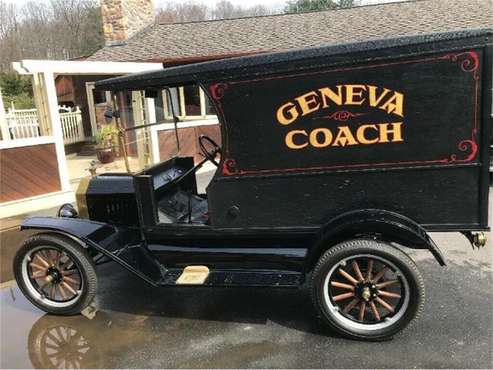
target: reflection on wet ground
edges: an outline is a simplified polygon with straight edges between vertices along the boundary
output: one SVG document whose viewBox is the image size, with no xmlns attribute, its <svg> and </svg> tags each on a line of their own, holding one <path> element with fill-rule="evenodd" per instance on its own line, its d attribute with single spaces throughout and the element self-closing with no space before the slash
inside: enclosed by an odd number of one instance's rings
<svg viewBox="0 0 493 370">
<path fill-rule="evenodd" d="M 106 265 L 98 272 L 100 285 L 96 305 L 99 310 L 93 320 L 80 316 L 65 317 L 46 315 L 32 306 L 22 295 L 16 286 L 0 289 L 1 354 L 1 368 L 61 368 L 168 367 L 191 368 L 238 367 L 285 367 L 292 368 L 321 367 L 396 368 L 419 367 L 492 367 L 493 330 L 491 248 L 474 253 L 460 236 L 452 238 L 445 251 L 450 266 L 441 269 L 424 251 L 415 255 L 427 283 L 427 310 L 415 326 L 388 342 L 380 343 L 365 343 L 343 339 L 324 327 L 316 317 L 306 290 L 184 288 L 151 288 L 116 266 Z M 449 241 L 450 236 L 444 236 L 442 242 Z"/>
</svg>

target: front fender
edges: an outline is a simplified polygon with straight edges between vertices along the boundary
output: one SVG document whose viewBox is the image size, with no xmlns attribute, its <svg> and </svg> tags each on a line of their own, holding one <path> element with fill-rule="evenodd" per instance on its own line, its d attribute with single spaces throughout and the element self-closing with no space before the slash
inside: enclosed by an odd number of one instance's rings
<svg viewBox="0 0 493 370">
<path fill-rule="evenodd" d="M 21 224 L 21 230 L 37 229 L 71 238 L 77 242 L 84 248 L 92 248 L 114 261 L 152 285 L 157 286 L 156 281 L 143 272 L 132 263 L 125 260 L 121 257 L 120 253 L 123 249 L 142 245 L 142 243 L 138 229 L 125 228 L 79 218 L 55 217 L 32 217 L 24 220 Z"/>
<path fill-rule="evenodd" d="M 442 253 L 423 227 L 414 221 L 407 217 L 397 213 L 383 210 L 373 209 L 365 209 L 348 212 L 340 215 L 332 219 L 321 228 L 316 242 L 313 248 L 310 249 L 309 261 L 316 261 L 323 251 L 327 249 L 327 245 L 333 245 L 333 243 L 342 241 L 352 237 L 371 235 L 383 240 L 394 242 L 415 249 L 428 249 L 442 267 L 446 264 Z"/>
<path fill-rule="evenodd" d="M 78 218 L 56 217 L 34 217 L 26 218 L 21 224 L 21 230 L 32 229 L 36 229 L 49 230 L 55 232 L 62 233 L 83 242 L 83 248 L 92 247 L 99 251 L 103 249 L 111 252 L 133 242 L 138 242 L 139 238 L 139 233 L 125 228 L 120 228 L 107 224 Z"/>
</svg>

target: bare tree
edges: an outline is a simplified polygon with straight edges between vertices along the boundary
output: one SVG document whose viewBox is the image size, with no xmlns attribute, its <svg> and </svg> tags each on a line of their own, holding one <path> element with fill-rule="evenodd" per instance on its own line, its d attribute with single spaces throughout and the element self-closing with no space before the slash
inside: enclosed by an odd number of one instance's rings
<svg viewBox="0 0 493 370">
<path fill-rule="evenodd" d="M 31 1 L 22 6 L 16 6 L 12 4 L 7 4 L 4 0 L 0 0 L 0 58 L 0 71 L 9 70 L 12 61 L 29 58 L 40 59 L 68 59 L 85 55 L 89 55 L 101 47 L 103 43 L 102 28 L 99 4 L 96 0 L 52 0 L 48 3 Z"/>
<path fill-rule="evenodd" d="M 256 16 L 272 14 L 273 10 L 261 4 L 250 7 L 235 6 L 229 0 L 224 0 L 218 1 L 214 7 L 209 7 L 202 3 L 191 0 L 183 3 L 173 2 L 169 2 L 163 7 L 157 10 L 157 21 L 160 23 L 174 23 L 181 22 L 200 21 L 214 19 L 223 19 L 250 16 Z"/>
<path fill-rule="evenodd" d="M 175 3 L 173 2 L 167 3 L 165 7 L 158 9 L 157 14 L 157 21 L 160 23 L 175 23 L 179 22 L 202 21 L 208 19 L 208 14 L 209 10 L 207 6 L 203 4 L 192 1 L 187 1 L 184 3 Z"/>
</svg>

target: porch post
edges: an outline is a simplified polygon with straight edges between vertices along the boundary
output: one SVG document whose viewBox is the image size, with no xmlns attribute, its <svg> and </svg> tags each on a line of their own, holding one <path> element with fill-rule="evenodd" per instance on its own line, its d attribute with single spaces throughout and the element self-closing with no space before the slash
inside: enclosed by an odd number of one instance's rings
<svg viewBox="0 0 493 370">
<path fill-rule="evenodd" d="M 52 134 L 49 117 L 46 105 L 47 105 L 44 91 L 44 84 L 43 79 L 41 73 L 32 73 L 32 80 L 34 100 L 38 115 L 40 131 L 41 136 L 51 136 Z"/>
<path fill-rule="evenodd" d="M 47 100 L 45 105 L 50 123 L 51 129 L 51 133 L 55 140 L 55 144 L 59 170 L 60 179 L 62 191 L 71 191 L 64 146 L 63 132 L 58 108 L 58 104 L 55 83 L 54 74 L 51 72 L 42 72 L 42 78 L 46 93 L 44 97 Z"/>
<path fill-rule="evenodd" d="M 7 141 L 5 140 L 10 140 L 10 134 L 8 129 L 7 124 L 4 107 L 2 93 L 0 87 L 0 129 L 2 140 Z"/>
</svg>

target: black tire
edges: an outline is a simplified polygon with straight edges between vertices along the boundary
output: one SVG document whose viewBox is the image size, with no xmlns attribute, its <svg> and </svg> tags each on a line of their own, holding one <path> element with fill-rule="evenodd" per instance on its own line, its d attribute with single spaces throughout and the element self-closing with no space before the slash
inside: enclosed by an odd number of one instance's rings
<svg viewBox="0 0 493 370">
<path fill-rule="evenodd" d="M 60 315 L 73 315 L 78 314 L 91 304 L 97 291 L 97 277 L 94 262 L 82 246 L 70 238 L 53 234 L 37 234 L 25 240 L 15 255 L 13 263 L 13 268 L 15 279 L 20 289 L 29 301 L 42 310 L 48 313 Z M 44 246 L 46 249 L 58 251 L 71 260 L 73 269 L 77 270 L 77 274 L 79 281 L 79 288 L 73 298 L 67 302 L 62 302 L 57 307 L 55 300 L 51 300 L 50 297 L 43 296 L 41 289 L 35 285 L 29 277 L 29 273 L 27 270 L 25 259 L 37 250 L 43 250 Z"/>
<path fill-rule="evenodd" d="M 321 257 L 315 267 L 311 279 L 311 296 L 318 312 L 325 322 L 334 330 L 346 337 L 361 340 L 386 340 L 405 328 L 419 316 L 424 309 L 425 295 L 424 281 L 417 267 L 410 257 L 399 249 L 389 244 L 374 240 L 356 239 L 343 242 L 327 250 Z M 391 313 L 388 311 L 389 318 L 380 320 L 379 316 L 374 316 L 375 323 L 364 319 L 373 313 L 367 305 L 373 303 L 375 308 L 378 302 L 373 298 L 363 304 L 363 298 L 355 292 L 361 292 L 361 284 L 372 284 L 371 287 L 376 288 L 371 282 L 360 281 L 355 285 L 351 299 L 358 301 L 349 312 L 353 312 L 359 308 L 363 312 L 362 321 L 360 321 L 343 310 L 339 310 L 331 292 L 333 282 L 334 276 L 338 281 L 342 275 L 339 268 L 348 269 L 346 261 L 357 261 L 358 258 L 376 261 L 385 265 L 385 261 L 396 267 L 399 287 L 404 281 L 406 289 L 399 293 L 402 298 L 398 299 L 401 305 L 397 312 L 399 306 L 395 306 L 394 318 L 390 317 Z M 380 289 L 373 292 L 380 294 Z M 388 268 L 389 274 L 394 271 Z M 379 310 L 385 308 L 379 305 Z"/>
</svg>

